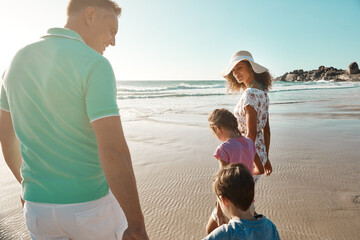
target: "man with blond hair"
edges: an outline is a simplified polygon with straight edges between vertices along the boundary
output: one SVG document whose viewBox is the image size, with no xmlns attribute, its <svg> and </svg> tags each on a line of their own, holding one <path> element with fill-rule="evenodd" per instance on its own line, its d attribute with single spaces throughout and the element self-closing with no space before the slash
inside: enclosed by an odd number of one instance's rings
<svg viewBox="0 0 360 240">
<path fill-rule="evenodd" d="M 15 177 L 22 185 L 22 197 L 25 201 L 24 210 L 25 219 L 32 239 L 102 239 L 106 240 L 119 239 L 148 239 L 141 209 L 129 150 L 124 136 L 116 99 L 116 88 L 113 70 L 107 59 L 101 55 L 109 45 L 115 46 L 115 38 L 118 28 L 118 17 L 122 10 L 113 0 L 70 0 L 68 7 L 68 18 L 65 28 L 52 28 L 38 41 L 24 47 L 17 52 L 3 76 L 3 85 L 1 89 L 0 108 L 0 139 L 5 160 Z"/>
</svg>

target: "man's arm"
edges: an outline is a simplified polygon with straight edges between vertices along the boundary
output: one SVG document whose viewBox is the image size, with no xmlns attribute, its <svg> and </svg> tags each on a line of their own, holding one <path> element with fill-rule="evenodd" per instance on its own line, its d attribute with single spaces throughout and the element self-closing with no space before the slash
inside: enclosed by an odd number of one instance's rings
<svg viewBox="0 0 360 240">
<path fill-rule="evenodd" d="M 22 160 L 20 149 L 20 143 L 15 134 L 13 126 L 10 112 L 5 111 L 0 109 L 0 140 L 3 154 L 5 161 L 15 177 L 20 184 L 22 180 L 20 171 Z"/>
<path fill-rule="evenodd" d="M 99 158 L 110 188 L 116 198 L 123 209 L 128 222 L 128 228 L 124 234 L 123 239 L 137 239 L 146 240 L 148 239 L 139 200 L 135 178 L 132 165 L 130 153 L 124 136 L 121 121 L 119 116 L 112 116 L 96 120 L 91 124 L 95 131 L 98 145 Z"/>
</svg>

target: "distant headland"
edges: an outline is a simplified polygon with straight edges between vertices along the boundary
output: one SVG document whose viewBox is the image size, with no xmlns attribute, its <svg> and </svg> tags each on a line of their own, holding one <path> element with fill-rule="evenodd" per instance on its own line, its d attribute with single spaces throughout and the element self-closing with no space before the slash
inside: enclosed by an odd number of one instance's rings
<svg viewBox="0 0 360 240">
<path fill-rule="evenodd" d="M 358 64 L 354 62 L 349 65 L 347 70 L 338 69 L 333 67 L 329 67 L 321 66 L 316 70 L 305 71 L 302 69 L 296 70 L 291 71 L 293 72 L 288 72 L 281 76 L 275 78 L 274 81 L 310 81 L 323 80 L 346 81 L 360 81 L 360 72 Z"/>
</svg>

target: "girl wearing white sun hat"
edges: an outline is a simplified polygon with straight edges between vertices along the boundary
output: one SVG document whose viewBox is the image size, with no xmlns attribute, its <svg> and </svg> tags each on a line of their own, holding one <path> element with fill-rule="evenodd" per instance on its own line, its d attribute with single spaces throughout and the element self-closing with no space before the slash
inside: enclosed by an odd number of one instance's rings
<svg viewBox="0 0 360 240">
<path fill-rule="evenodd" d="M 255 142 L 257 154 L 264 166 L 265 173 L 268 177 L 272 172 L 272 167 L 268 156 L 270 144 L 269 106 L 269 102 L 268 91 L 271 86 L 272 79 L 267 68 L 255 62 L 250 52 L 246 51 L 238 51 L 232 56 L 229 64 L 222 73 L 222 76 L 228 81 L 228 89 L 233 93 L 241 93 L 240 99 L 234 110 L 234 114 L 238 121 L 238 125 L 239 129 L 246 137 L 250 138 Z M 255 181 L 257 181 L 259 177 L 255 177 Z"/>
</svg>

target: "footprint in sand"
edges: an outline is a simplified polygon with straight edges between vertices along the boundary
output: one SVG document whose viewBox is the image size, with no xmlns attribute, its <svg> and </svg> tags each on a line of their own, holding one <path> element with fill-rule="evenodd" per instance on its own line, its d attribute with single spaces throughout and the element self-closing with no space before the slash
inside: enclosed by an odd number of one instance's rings
<svg viewBox="0 0 360 240">
<path fill-rule="evenodd" d="M 356 204 L 360 204 L 360 195 L 356 195 L 353 199 L 353 202 Z"/>
</svg>

